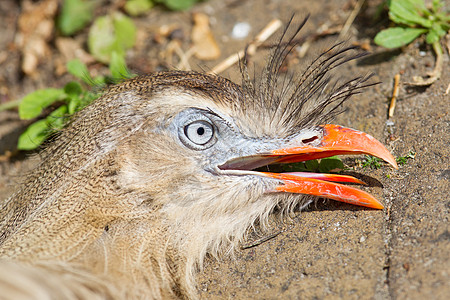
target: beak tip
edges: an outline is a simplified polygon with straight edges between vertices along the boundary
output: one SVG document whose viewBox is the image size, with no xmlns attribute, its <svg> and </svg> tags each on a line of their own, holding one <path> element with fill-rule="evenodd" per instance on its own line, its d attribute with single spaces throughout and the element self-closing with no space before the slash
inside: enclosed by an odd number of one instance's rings
<svg viewBox="0 0 450 300">
<path fill-rule="evenodd" d="M 372 207 L 372 208 L 380 210 L 384 209 L 384 205 L 379 202 L 377 204 Z"/>
<path fill-rule="evenodd" d="M 396 163 L 395 159 L 386 158 L 382 158 L 382 159 L 395 169 L 398 170 L 398 164 Z"/>
<path fill-rule="evenodd" d="M 399 168 L 397 163 L 395 159 L 392 155 L 389 156 L 392 156 L 385 160 L 395 169 L 398 170 Z"/>
</svg>

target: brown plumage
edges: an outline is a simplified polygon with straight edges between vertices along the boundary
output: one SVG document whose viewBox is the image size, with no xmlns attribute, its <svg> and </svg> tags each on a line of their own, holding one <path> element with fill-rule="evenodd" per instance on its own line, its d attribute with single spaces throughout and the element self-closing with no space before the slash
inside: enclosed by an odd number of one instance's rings
<svg viewBox="0 0 450 300">
<path fill-rule="evenodd" d="M 367 77 L 361 77 L 342 83 L 331 82 L 329 71 L 359 54 L 347 55 L 355 49 L 337 46 L 322 55 L 300 76 L 281 79 L 279 70 L 291 46 L 289 42 L 278 46 L 259 80 L 250 81 L 244 64 L 242 87 L 220 77 L 192 72 L 167 72 L 141 76 L 112 87 L 100 98 L 74 116 L 49 147 L 43 151 L 43 162 L 27 177 L 21 187 L 2 207 L 0 213 L 0 291 L 10 299 L 77 299 L 196 298 L 195 274 L 207 253 L 215 256 L 229 253 L 244 239 L 249 228 L 256 223 L 266 227 L 268 216 L 276 206 L 283 211 L 309 204 L 313 197 L 291 192 L 284 193 L 275 191 L 283 180 L 264 177 L 249 170 L 273 162 L 260 163 L 270 158 L 269 152 L 299 142 L 306 146 L 318 146 L 325 134 L 319 125 L 335 115 L 344 101 L 364 87 Z M 241 161 L 241 157 L 250 158 L 251 162 Z"/>
</svg>

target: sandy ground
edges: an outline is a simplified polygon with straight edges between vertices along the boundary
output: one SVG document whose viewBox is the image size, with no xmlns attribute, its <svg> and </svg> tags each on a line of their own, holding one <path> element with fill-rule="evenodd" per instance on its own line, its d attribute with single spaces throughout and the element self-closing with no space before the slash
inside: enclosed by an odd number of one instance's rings
<svg viewBox="0 0 450 300">
<path fill-rule="evenodd" d="M 272 233 L 281 232 L 273 238 L 255 247 L 238 251 L 234 257 L 226 257 L 219 261 L 208 259 L 205 263 L 205 269 L 198 275 L 198 288 L 203 299 L 235 298 L 278 299 L 448 299 L 450 295 L 449 181 L 450 177 L 449 156 L 449 111 L 450 95 L 444 95 L 450 80 L 449 60 L 446 55 L 444 71 L 440 80 L 428 88 L 408 88 L 402 84 L 394 117 L 390 119 L 393 125 L 387 126 L 387 110 L 394 74 L 401 73 L 403 82 L 409 81 L 411 77 L 431 70 L 434 62 L 430 49 L 420 44 L 416 44 L 399 51 L 387 51 L 372 45 L 373 55 L 342 68 L 339 76 L 350 78 L 356 74 L 376 73 L 374 80 L 382 82 L 347 102 L 347 111 L 338 117 L 336 123 L 364 131 L 382 141 L 397 156 L 403 156 L 413 151 L 417 154 L 397 171 L 385 166 L 377 170 L 359 168 L 356 172 L 370 184 L 366 190 L 384 202 L 386 208 L 381 211 L 359 208 L 331 201 L 322 201 L 282 223 L 274 223 Z M 194 61 L 190 65 L 195 69 L 208 69 L 229 55 L 244 47 L 251 37 L 243 40 L 233 40 L 229 36 L 235 22 L 249 22 L 252 37 L 273 18 L 288 19 L 293 12 L 301 16 L 310 13 L 311 17 L 303 32 L 309 34 L 325 23 L 343 23 L 350 12 L 347 1 L 280 1 L 227 1 L 211 0 L 196 6 L 194 10 L 208 13 L 212 28 L 222 52 L 221 59 L 207 63 Z M 19 74 L 20 55 L 12 51 L 9 59 L 0 63 L 1 84 L 9 86 L 11 96 L 18 98 L 37 87 L 54 86 L 65 79 L 52 76 L 32 80 Z M 5 199 L 12 191 L 17 178 L 30 164 L 25 155 L 20 155 L 13 160 L 0 163 L 0 199 Z M 190 12 L 175 13 L 157 10 L 135 21 L 149 33 L 162 24 L 176 23 L 188 29 L 191 25 Z M 349 42 L 370 40 L 387 22 L 371 22 L 369 16 L 376 7 L 371 4 L 356 20 L 346 37 Z M 25 124 L 18 120 L 15 112 L 2 112 L 0 116 L 0 152 L 13 149 L 18 135 Z M 128 55 L 129 64 L 140 71 L 154 70 L 154 61 L 158 59 L 150 43 L 142 42 L 144 46 Z M 294 72 L 337 39 L 333 36 L 313 43 L 307 56 L 291 67 Z M 13 38 L 14 23 L 0 23 L 0 51 L 4 51 Z M 259 51 L 254 61 L 263 61 L 268 52 Z M 233 79 L 237 78 L 235 68 L 222 74 Z M 13 19 L 18 7 L 12 4 L 8 16 Z M 351 164 L 355 159 L 347 159 Z"/>
</svg>

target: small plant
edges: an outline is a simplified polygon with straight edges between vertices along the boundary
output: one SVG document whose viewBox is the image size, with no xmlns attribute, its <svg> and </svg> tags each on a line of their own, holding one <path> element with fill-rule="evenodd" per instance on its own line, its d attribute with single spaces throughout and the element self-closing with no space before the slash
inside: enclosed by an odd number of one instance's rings
<svg viewBox="0 0 450 300">
<path fill-rule="evenodd" d="M 450 13 L 441 11 L 443 4 L 440 0 L 433 0 L 430 10 L 426 6 L 424 0 L 387 0 L 390 20 L 397 24 L 398 26 L 383 30 L 377 34 L 374 40 L 376 44 L 380 45 L 387 48 L 395 48 L 407 45 L 423 34 L 426 34 L 426 43 L 431 45 L 436 55 L 436 65 L 434 70 L 429 74 L 429 78 L 425 79 L 419 76 L 415 76 L 413 85 L 429 85 L 435 81 L 440 77 L 442 70 L 443 58 L 442 60 L 443 52 L 440 42 L 450 28 Z"/>
<path fill-rule="evenodd" d="M 32 150 L 38 148 L 53 132 L 62 128 L 69 117 L 90 103 L 101 95 L 101 89 L 105 86 L 134 76 L 128 72 L 125 62 L 125 51 L 134 46 L 136 37 L 136 27 L 130 18 L 117 12 L 109 15 L 97 17 L 90 26 L 87 44 L 91 54 L 98 61 L 109 65 L 111 76 L 92 78 L 89 74 L 87 67 L 78 60 L 68 61 L 67 68 L 70 73 L 85 83 L 84 86 L 77 81 L 71 81 L 62 88 L 50 88 L 38 90 L 27 95 L 20 101 L 16 101 L 12 104 L 0 106 L 1 111 L 19 105 L 19 117 L 25 120 L 40 119 L 31 124 L 19 138 L 18 145 L 18 150 Z M 58 31 L 63 35 L 72 35 L 84 28 L 93 20 L 93 12 L 96 4 L 95 0 L 63 0 L 57 20 Z M 184 10 L 203 0 L 128 0 L 125 4 L 125 11 L 131 15 L 138 15 L 148 10 L 155 4 L 162 4 L 172 10 Z M 47 114 L 43 119 L 42 115 L 45 108 Z M 92 86 L 89 91 L 85 86 Z M 54 110 L 48 114 L 48 109 Z"/>
<path fill-rule="evenodd" d="M 381 162 L 383 161 L 379 158 L 367 155 L 363 156 L 365 157 L 362 166 L 364 168 L 379 169 L 381 166 Z"/>
<path fill-rule="evenodd" d="M 68 83 L 61 89 L 50 88 L 38 90 L 29 94 L 23 98 L 19 105 L 19 115 L 21 119 L 28 120 L 38 118 L 42 113 L 43 109 L 53 105 L 57 107 L 48 116 L 31 124 L 19 138 L 17 148 L 20 150 L 32 150 L 38 148 L 53 132 L 62 128 L 69 117 L 99 97 L 102 93 L 100 92 L 101 88 L 110 83 L 115 83 L 134 76 L 127 71 L 124 58 L 113 51 L 110 67 L 110 71 L 112 76 L 92 78 L 89 74 L 87 67 L 78 60 L 69 61 L 67 65 L 68 70 L 71 74 L 80 79 L 93 88 L 92 90 L 86 90 L 78 81 L 72 81 Z"/>
<path fill-rule="evenodd" d="M 96 18 L 89 30 L 88 46 L 93 57 L 102 63 L 109 64 L 111 76 L 91 78 L 87 68 L 79 59 L 67 62 L 67 68 L 70 73 L 85 83 L 85 86 L 75 81 L 68 82 L 63 88 L 50 88 L 38 90 L 27 95 L 19 103 L 19 115 L 21 119 L 27 120 L 41 118 L 30 125 L 20 137 L 17 146 L 19 150 L 33 150 L 40 146 L 53 132 L 62 128 L 69 117 L 90 103 L 101 95 L 100 89 L 108 84 L 117 82 L 133 76 L 128 72 L 125 62 L 125 52 L 135 44 L 136 29 L 132 20 L 123 14 L 113 12 L 113 14 Z M 71 35 L 85 27 L 93 18 L 94 0 L 64 0 L 57 21 L 59 31 L 64 35 Z M 44 109 L 51 107 L 55 109 L 43 119 L 41 115 Z M 87 90 L 86 86 L 91 86 L 93 90 Z"/>
<path fill-rule="evenodd" d="M 398 157 L 396 158 L 396 162 L 400 165 L 404 165 L 406 164 L 408 159 L 414 159 L 416 154 L 414 151 L 410 151 L 407 155 Z"/>
</svg>

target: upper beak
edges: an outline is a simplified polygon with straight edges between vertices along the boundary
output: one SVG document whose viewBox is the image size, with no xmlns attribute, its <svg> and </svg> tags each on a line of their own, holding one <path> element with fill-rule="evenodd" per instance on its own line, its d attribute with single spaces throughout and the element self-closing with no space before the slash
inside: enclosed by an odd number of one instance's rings
<svg viewBox="0 0 450 300">
<path fill-rule="evenodd" d="M 319 145 L 315 146 L 308 145 L 304 146 L 278 149 L 254 156 L 239 159 L 228 162 L 220 169 L 233 169 L 233 166 L 242 170 L 244 165 L 258 165 L 254 161 L 264 162 L 264 164 L 285 163 L 290 163 L 328 157 L 336 155 L 355 154 L 366 154 L 378 157 L 391 164 L 394 168 L 398 168 L 396 161 L 389 151 L 378 141 L 370 135 L 356 130 L 335 125 L 328 124 L 321 126 L 323 129 L 323 137 Z M 298 193 L 319 196 L 339 201 L 377 209 L 381 209 L 384 207 L 379 201 L 369 194 L 361 190 L 335 182 L 363 183 L 363 182 L 351 176 L 332 174 L 319 174 L 303 172 L 280 173 L 260 172 L 259 174 L 265 176 L 281 180 L 283 184 L 276 187 L 276 191 L 283 192 Z"/>
</svg>

